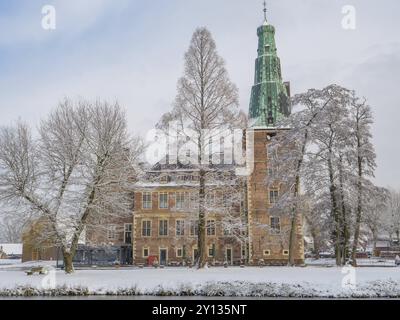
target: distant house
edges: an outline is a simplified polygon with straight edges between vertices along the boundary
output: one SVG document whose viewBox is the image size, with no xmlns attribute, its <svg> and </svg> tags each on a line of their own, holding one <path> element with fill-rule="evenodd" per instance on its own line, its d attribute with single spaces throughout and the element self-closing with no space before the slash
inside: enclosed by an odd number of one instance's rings
<svg viewBox="0 0 400 320">
<path fill-rule="evenodd" d="M 0 244 L 0 259 L 2 259 L 17 258 L 15 259 L 21 258 L 22 254 L 22 244 L 12 244 L 6 243 L 8 244 Z"/>
<path fill-rule="evenodd" d="M 390 253 L 398 252 L 400 251 L 400 247 L 398 242 L 397 239 L 392 239 L 389 235 L 381 234 L 374 240 L 370 240 L 368 243 L 367 247 L 367 251 L 371 252 L 374 256 L 380 257 L 390 255 L 395 255 Z"/>
<path fill-rule="evenodd" d="M 48 226 L 44 218 L 35 221 L 25 228 L 22 237 L 23 242 L 22 255 L 22 262 L 40 260 L 57 260 L 57 249 L 54 243 L 51 239 L 43 239 L 42 235 Z"/>
</svg>

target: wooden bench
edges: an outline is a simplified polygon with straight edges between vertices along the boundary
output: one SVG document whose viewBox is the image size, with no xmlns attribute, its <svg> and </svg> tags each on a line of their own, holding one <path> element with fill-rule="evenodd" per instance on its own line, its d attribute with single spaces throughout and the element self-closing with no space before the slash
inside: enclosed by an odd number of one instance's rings
<svg viewBox="0 0 400 320">
<path fill-rule="evenodd" d="M 43 267 L 32 267 L 30 270 L 26 271 L 25 271 L 28 276 L 31 275 L 35 275 L 33 274 L 37 273 L 41 275 L 44 275 L 48 273 L 48 271 Z"/>
</svg>

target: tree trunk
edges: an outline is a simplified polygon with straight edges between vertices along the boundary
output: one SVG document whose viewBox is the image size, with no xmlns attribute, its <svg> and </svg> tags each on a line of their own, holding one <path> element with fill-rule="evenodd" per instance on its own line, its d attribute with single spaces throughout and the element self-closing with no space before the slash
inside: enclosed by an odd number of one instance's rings
<svg viewBox="0 0 400 320">
<path fill-rule="evenodd" d="M 297 203 L 298 197 L 300 190 L 300 173 L 304 158 L 308 141 L 309 132 L 307 128 L 304 134 L 303 143 L 301 149 L 301 157 L 298 159 L 296 169 L 295 185 L 294 194 L 295 203 L 292 210 L 291 223 L 290 235 L 289 240 L 289 251 L 288 264 L 292 266 L 295 265 L 295 260 L 294 256 L 296 243 L 296 218 L 298 207 Z M 309 125 L 311 124 L 316 115 L 310 120 Z"/>
<path fill-rule="evenodd" d="M 357 193 L 357 200 L 356 219 L 355 230 L 352 249 L 352 263 L 353 267 L 357 266 L 356 256 L 357 248 L 359 243 L 360 229 L 361 225 L 362 207 L 362 181 L 361 181 L 363 173 L 362 172 L 362 159 L 359 155 L 357 159 L 358 161 L 358 172 Z M 359 151 L 361 147 L 360 143 L 360 139 L 358 139 L 358 149 Z"/>
<path fill-rule="evenodd" d="M 62 248 L 63 259 L 64 265 L 64 269 L 65 273 L 70 274 L 71 274 L 74 272 L 73 259 L 74 254 L 73 252 L 69 252 L 64 248 Z"/>
<path fill-rule="evenodd" d="M 337 202 L 336 187 L 334 179 L 333 167 L 331 159 L 331 156 L 329 156 L 328 161 L 329 178 L 330 182 L 330 186 L 329 190 L 331 199 L 332 209 L 331 213 L 333 217 L 334 223 L 333 239 L 334 243 L 335 250 L 336 264 L 337 266 L 341 266 L 342 262 L 341 255 L 340 237 L 341 231 L 338 208 Z"/>
<path fill-rule="evenodd" d="M 318 237 L 315 232 L 312 232 L 311 235 L 313 239 L 314 247 L 315 259 L 319 259 L 320 257 L 320 242 Z"/>
<path fill-rule="evenodd" d="M 341 209 L 341 219 L 342 231 L 341 229 L 342 235 L 341 234 L 342 244 L 341 242 L 342 250 L 342 262 L 344 266 L 348 257 L 349 241 L 350 236 L 349 232 L 349 228 L 347 218 L 347 213 L 345 201 L 344 191 L 343 172 L 342 161 L 342 157 L 340 157 L 340 164 L 339 173 L 340 187 Z"/>
<path fill-rule="evenodd" d="M 373 231 L 373 256 L 376 256 L 377 238 L 377 232 L 375 231 Z"/>
<path fill-rule="evenodd" d="M 199 219 L 198 252 L 198 259 L 197 264 L 198 268 L 204 268 L 206 264 L 207 260 L 206 233 L 206 228 L 205 205 L 205 171 L 202 169 L 200 169 L 199 176 L 200 187 L 199 188 Z"/>
<path fill-rule="evenodd" d="M 294 214 L 291 218 L 291 226 L 289 242 L 289 264 L 290 266 L 294 266 L 295 264 L 295 255 L 296 235 L 296 215 Z"/>
</svg>

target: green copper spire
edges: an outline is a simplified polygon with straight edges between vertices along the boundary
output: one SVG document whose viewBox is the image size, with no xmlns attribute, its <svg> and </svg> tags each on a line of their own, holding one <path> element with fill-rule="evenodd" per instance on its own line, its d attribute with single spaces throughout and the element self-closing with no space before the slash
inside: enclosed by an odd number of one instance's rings
<svg viewBox="0 0 400 320">
<path fill-rule="evenodd" d="M 277 55 L 277 51 L 275 41 L 275 28 L 267 23 L 266 12 L 266 4 L 264 1 L 264 23 L 257 29 L 258 41 L 258 56 L 255 63 L 255 76 L 251 94 L 249 113 L 250 122 L 252 127 L 274 127 L 277 121 L 283 117 L 290 115 L 290 90 L 289 83 L 283 83 L 282 80 L 280 59 Z"/>
</svg>

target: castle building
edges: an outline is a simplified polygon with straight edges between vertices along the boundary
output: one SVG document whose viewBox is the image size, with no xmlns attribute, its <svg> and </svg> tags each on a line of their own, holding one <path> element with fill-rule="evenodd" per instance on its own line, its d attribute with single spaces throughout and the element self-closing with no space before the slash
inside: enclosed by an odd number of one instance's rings
<svg viewBox="0 0 400 320">
<path fill-rule="evenodd" d="M 219 153 L 220 161 L 216 164 L 210 164 L 211 171 L 215 172 L 216 178 L 206 183 L 206 239 L 208 262 L 213 265 L 229 264 L 268 265 L 286 265 L 289 257 L 289 235 L 291 227 L 291 219 L 289 214 L 272 214 L 271 209 L 286 186 L 282 184 L 271 185 L 267 183 L 271 170 L 268 152 L 268 144 L 273 136 L 283 129 L 277 128 L 277 122 L 290 114 L 290 83 L 282 81 L 281 66 L 275 42 L 275 28 L 267 22 L 265 8 L 263 25 L 257 29 L 258 43 L 254 82 L 251 92 L 249 111 L 249 127 L 245 130 L 243 148 L 248 157 L 244 166 L 246 174 L 238 174 L 238 161 L 224 162 L 225 156 L 223 148 Z M 75 261 L 85 264 L 99 264 L 103 261 L 118 261 L 122 264 L 150 265 L 156 262 L 162 265 L 182 265 L 194 262 L 197 254 L 198 233 L 199 175 L 196 166 L 178 161 L 171 161 L 170 155 L 167 156 L 146 170 L 144 176 L 132 185 L 133 216 L 119 221 L 110 221 L 103 223 L 108 232 L 100 235 L 86 229 L 86 244 L 79 247 Z M 296 242 L 294 256 L 296 264 L 304 263 L 304 249 L 301 213 L 297 213 L 295 221 L 296 225 Z M 41 249 L 31 244 L 35 242 L 28 236 L 24 242 L 26 261 L 37 256 Z M 35 233 L 31 230 L 26 234 L 30 236 Z M 54 259 L 58 259 L 58 255 L 53 254 Z"/>
<path fill-rule="evenodd" d="M 289 215 L 271 216 L 269 210 L 279 196 L 280 190 L 285 187 L 281 185 L 271 188 L 267 183 L 269 169 L 268 152 L 268 140 L 280 130 L 275 126 L 277 121 L 290 114 L 290 84 L 282 81 L 280 60 L 277 54 L 275 39 L 275 28 L 267 22 L 266 13 L 264 23 L 257 29 L 258 41 L 258 54 L 255 64 L 254 86 L 252 87 L 249 111 L 250 126 L 246 131 L 245 149 L 253 157 L 246 164 L 251 173 L 245 177 L 235 176 L 235 165 L 230 166 L 222 164 L 216 165 L 215 169 L 233 177 L 229 181 L 235 181 L 233 189 L 231 185 L 207 186 L 207 199 L 213 199 L 208 203 L 209 209 L 206 216 L 208 259 L 210 264 L 240 264 L 238 263 L 281 265 L 287 263 L 289 255 L 289 234 L 291 222 Z M 199 185 L 196 169 L 190 165 L 172 164 L 165 161 L 155 165 L 147 172 L 145 180 L 135 184 L 135 205 L 133 229 L 133 260 L 135 264 L 146 264 L 155 259 L 162 265 L 179 265 L 194 261 L 197 251 L 196 197 Z M 294 255 L 296 263 L 303 263 L 304 255 L 301 214 L 296 217 L 296 251 Z M 245 228 L 239 223 L 235 227 L 241 230 L 230 230 L 226 215 L 232 220 L 244 222 Z M 239 194 L 235 201 L 225 199 L 228 194 Z"/>
</svg>

